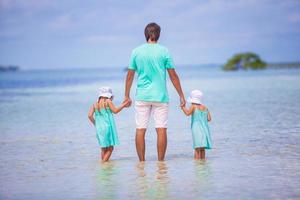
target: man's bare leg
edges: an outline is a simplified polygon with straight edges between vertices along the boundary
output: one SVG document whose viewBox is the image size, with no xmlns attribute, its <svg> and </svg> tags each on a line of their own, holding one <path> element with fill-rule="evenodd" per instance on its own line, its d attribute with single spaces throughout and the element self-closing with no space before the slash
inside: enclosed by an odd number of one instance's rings
<svg viewBox="0 0 300 200">
<path fill-rule="evenodd" d="M 145 161 L 145 137 L 146 129 L 136 129 L 136 135 L 135 139 L 136 143 L 136 150 L 140 161 Z"/>
<path fill-rule="evenodd" d="M 157 136 L 157 145 L 158 159 L 159 161 L 163 161 L 164 160 L 167 147 L 167 128 L 156 128 Z"/>
</svg>

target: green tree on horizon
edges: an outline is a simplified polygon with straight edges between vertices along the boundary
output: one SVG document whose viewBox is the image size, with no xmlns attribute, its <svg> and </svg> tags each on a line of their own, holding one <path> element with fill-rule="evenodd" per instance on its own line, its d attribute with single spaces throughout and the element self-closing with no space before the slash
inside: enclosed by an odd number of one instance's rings
<svg viewBox="0 0 300 200">
<path fill-rule="evenodd" d="M 245 52 L 247 53 L 242 53 L 236 54 L 227 61 L 227 63 L 223 66 L 223 70 L 227 71 L 232 70 L 237 70 L 241 69 L 245 70 L 250 69 L 262 69 L 266 68 L 267 64 L 256 54 L 251 52 Z"/>
</svg>

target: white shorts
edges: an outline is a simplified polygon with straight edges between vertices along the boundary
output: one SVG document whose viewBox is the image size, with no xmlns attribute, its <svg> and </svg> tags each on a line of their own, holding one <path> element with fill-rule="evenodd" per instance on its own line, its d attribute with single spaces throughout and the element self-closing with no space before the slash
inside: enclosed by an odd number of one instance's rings
<svg viewBox="0 0 300 200">
<path fill-rule="evenodd" d="M 149 120 L 151 115 L 153 115 L 155 126 L 155 128 L 167 128 L 168 114 L 168 103 L 153 102 L 139 101 L 135 101 L 135 112 L 136 128 L 139 129 L 146 129 L 148 126 Z"/>
</svg>

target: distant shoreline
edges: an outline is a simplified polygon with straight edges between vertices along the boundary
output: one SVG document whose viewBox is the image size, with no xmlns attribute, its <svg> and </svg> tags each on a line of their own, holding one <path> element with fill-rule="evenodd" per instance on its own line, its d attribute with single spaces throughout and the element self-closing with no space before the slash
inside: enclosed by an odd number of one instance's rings
<svg viewBox="0 0 300 200">
<path fill-rule="evenodd" d="M 0 65 L 0 72 L 14 72 L 19 70 L 19 66 L 11 65 L 3 66 L 5 65 Z"/>
<path fill-rule="evenodd" d="M 107 69 L 112 70 L 123 70 L 123 71 L 127 70 L 127 67 L 76 67 L 72 68 L 39 68 L 41 69 L 36 68 L 26 69 L 28 68 L 22 69 L 23 70 L 27 71 L 36 70 L 38 71 L 43 70 L 55 70 L 53 71 L 62 70 L 84 70 L 82 69 L 89 70 Z M 276 63 L 267 63 L 267 65 L 265 69 L 279 69 L 300 68 L 300 62 L 278 62 Z M 177 69 L 182 69 L 188 67 L 193 67 L 191 68 L 198 67 L 209 67 L 207 68 L 213 67 L 217 68 L 221 67 L 222 68 L 224 64 L 220 64 L 214 63 L 205 64 L 201 63 L 203 64 L 187 64 L 177 65 Z M 15 65 L 0 65 L 0 73 L 3 72 L 17 72 L 21 70 L 20 67 Z"/>
<path fill-rule="evenodd" d="M 287 63 L 281 62 L 283 63 L 267 63 L 267 68 L 300 68 L 300 62 L 290 62 L 292 63 L 285 62 Z"/>
</svg>

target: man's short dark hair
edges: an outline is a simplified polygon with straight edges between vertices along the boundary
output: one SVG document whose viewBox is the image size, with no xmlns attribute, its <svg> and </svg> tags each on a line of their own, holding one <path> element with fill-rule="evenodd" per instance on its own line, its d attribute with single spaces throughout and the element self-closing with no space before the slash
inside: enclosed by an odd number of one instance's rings
<svg viewBox="0 0 300 200">
<path fill-rule="evenodd" d="M 144 32 L 147 42 L 150 38 L 153 41 L 158 41 L 159 37 L 160 37 L 160 33 L 161 29 L 159 25 L 155 23 L 149 23 L 145 28 L 145 31 Z"/>
</svg>

